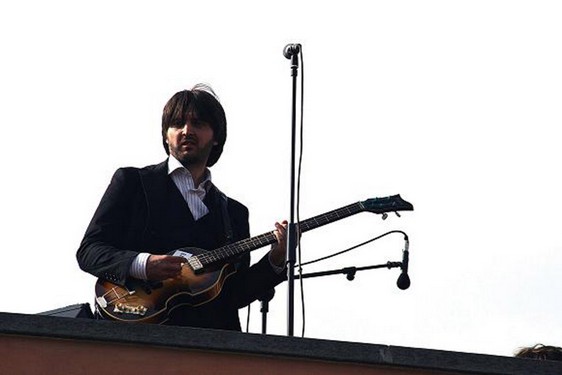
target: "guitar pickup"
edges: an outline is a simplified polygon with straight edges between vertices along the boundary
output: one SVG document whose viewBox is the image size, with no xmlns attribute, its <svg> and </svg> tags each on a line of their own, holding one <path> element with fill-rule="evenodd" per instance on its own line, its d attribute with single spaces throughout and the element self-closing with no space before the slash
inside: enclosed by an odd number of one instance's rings
<svg viewBox="0 0 562 375">
<path fill-rule="evenodd" d="M 104 297 L 105 296 L 101 296 L 96 298 L 96 303 L 102 308 L 107 308 L 108 303 Z"/>
<path fill-rule="evenodd" d="M 203 272 L 203 266 L 199 259 L 195 256 L 193 256 L 186 260 L 194 272 L 195 274 L 199 274 Z"/>
</svg>

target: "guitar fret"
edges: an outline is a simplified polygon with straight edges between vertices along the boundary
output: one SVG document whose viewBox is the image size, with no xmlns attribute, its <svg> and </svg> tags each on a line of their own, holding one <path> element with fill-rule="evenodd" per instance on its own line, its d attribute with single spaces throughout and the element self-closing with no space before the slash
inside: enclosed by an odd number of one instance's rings
<svg viewBox="0 0 562 375">
<path fill-rule="evenodd" d="M 334 221 L 339 220 L 357 213 L 363 211 L 363 209 L 359 203 L 355 203 L 336 210 L 314 217 L 304 221 L 300 223 L 300 228 L 302 232 L 320 227 L 321 226 L 328 224 Z"/>
</svg>

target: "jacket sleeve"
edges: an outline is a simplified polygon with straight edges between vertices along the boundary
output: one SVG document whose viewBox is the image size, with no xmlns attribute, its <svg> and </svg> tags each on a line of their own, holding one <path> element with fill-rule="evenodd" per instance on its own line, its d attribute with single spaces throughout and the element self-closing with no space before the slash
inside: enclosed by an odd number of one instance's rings
<svg viewBox="0 0 562 375">
<path fill-rule="evenodd" d="M 133 168 L 121 168 L 116 171 L 87 229 L 83 239 L 77 252 L 77 260 L 81 269 L 97 277 L 105 279 L 111 282 L 123 285 L 127 277 L 131 263 L 138 253 L 132 249 L 127 249 L 127 233 L 130 233 L 134 200 L 139 195 L 140 187 L 138 174 Z"/>
<path fill-rule="evenodd" d="M 279 284 L 286 279 L 286 272 L 277 273 L 273 268 L 269 260 L 269 252 L 256 263 L 251 266 L 246 270 L 235 274 L 234 290 L 236 308 L 242 308 L 252 303 L 271 289 L 275 288 Z"/>
</svg>

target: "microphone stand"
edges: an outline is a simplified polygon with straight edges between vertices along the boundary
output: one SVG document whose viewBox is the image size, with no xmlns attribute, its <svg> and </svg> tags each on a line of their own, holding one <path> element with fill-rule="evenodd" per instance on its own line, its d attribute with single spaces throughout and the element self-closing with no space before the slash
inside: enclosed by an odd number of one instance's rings
<svg viewBox="0 0 562 375">
<path fill-rule="evenodd" d="M 300 44 L 291 44 L 286 46 L 283 53 L 285 57 L 291 60 L 292 92 L 292 135 L 291 158 L 291 175 L 290 218 L 287 230 L 287 255 L 286 259 L 287 267 L 288 297 L 287 328 L 287 336 L 294 336 L 294 269 L 296 261 L 297 227 L 294 221 L 295 197 L 295 177 L 296 133 L 296 116 L 298 61 L 298 55 L 300 51 Z"/>
<path fill-rule="evenodd" d="M 345 274 L 347 279 L 351 281 L 355 279 L 355 274 L 359 271 L 363 271 L 367 270 L 383 268 L 389 268 L 387 269 L 402 267 L 402 262 L 390 262 L 390 261 L 385 264 L 374 265 L 362 267 L 355 267 L 355 266 L 338 269 L 311 273 L 300 275 L 296 275 L 295 278 L 298 279 L 312 278 L 317 277 L 334 275 L 339 274 Z"/>
</svg>

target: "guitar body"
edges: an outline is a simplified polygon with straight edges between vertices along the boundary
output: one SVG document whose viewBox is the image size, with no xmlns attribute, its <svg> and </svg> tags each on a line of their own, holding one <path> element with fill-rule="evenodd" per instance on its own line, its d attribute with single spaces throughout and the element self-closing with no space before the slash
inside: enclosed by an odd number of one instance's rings
<svg viewBox="0 0 562 375">
<path fill-rule="evenodd" d="M 195 274 L 191 268 L 186 266 L 182 267 L 181 275 L 176 278 L 167 279 L 160 282 L 155 282 L 132 279 L 128 280 L 124 287 L 99 278 L 95 285 L 96 299 L 95 304 L 100 315 L 107 319 L 128 322 L 138 322 L 162 324 L 166 322 L 170 313 L 176 308 L 188 306 L 193 308 L 209 302 L 216 298 L 222 290 L 225 280 L 235 272 L 235 267 L 230 263 L 225 263 L 220 268 L 199 274 Z M 204 250 L 193 248 L 186 248 L 182 250 L 195 255 L 204 253 Z"/>
</svg>

